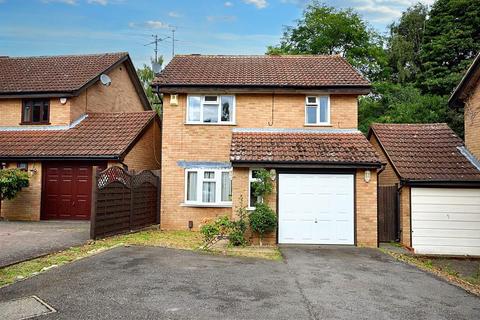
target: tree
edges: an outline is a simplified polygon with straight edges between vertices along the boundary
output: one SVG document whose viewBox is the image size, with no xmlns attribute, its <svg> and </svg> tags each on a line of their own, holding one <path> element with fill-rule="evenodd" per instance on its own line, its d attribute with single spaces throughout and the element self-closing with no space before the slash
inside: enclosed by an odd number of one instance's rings
<svg viewBox="0 0 480 320">
<path fill-rule="evenodd" d="M 153 109 L 160 115 L 162 111 L 162 104 L 159 98 L 156 93 L 152 90 L 151 84 L 155 76 L 154 72 L 150 66 L 144 64 L 142 68 L 137 68 L 137 74 L 141 81 L 146 94 Z M 163 58 L 161 55 L 156 61 L 159 65 L 163 65 Z M 152 63 L 155 63 L 155 59 L 151 59 Z"/>
<path fill-rule="evenodd" d="M 383 48 L 383 40 L 357 13 L 350 9 L 336 9 L 315 1 L 306 7 L 302 17 L 294 27 L 286 27 L 279 45 L 267 49 L 267 54 L 339 54 L 345 57 L 350 63 L 371 80 L 381 79 L 385 77 L 386 54 Z"/>
<path fill-rule="evenodd" d="M 421 51 L 422 72 L 417 82 L 424 93 L 430 93 L 440 95 L 450 95 L 473 60 L 480 50 L 480 1 L 468 0 L 437 0 L 433 5 L 426 23 L 423 45 Z"/>
<path fill-rule="evenodd" d="M 29 178 L 27 173 L 18 169 L 0 169 L 0 209 L 1 207 L 1 201 L 5 200 L 9 200 L 15 198 L 18 192 L 23 188 L 29 186 Z"/>
<path fill-rule="evenodd" d="M 382 123 L 421 123 L 444 122 L 448 121 L 448 113 L 447 98 L 439 96 L 426 94 L 422 94 L 419 89 L 410 84 L 395 84 L 385 82 L 373 84 L 372 93 L 368 96 L 360 98 L 359 109 L 359 129 L 366 134 L 370 125 L 375 122 Z M 452 129 L 459 129 L 452 126 Z"/>
<path fill-rule="evenodd" d="M 428 7 L 419 3 L 405 10 L 398 22 L 394 22 L 389 26 L 390 34 L 387 47 L 388 61 L 389 67 L 391 71 L 391 81 L 398 83 L 410 83 L 415 82 L 417 76 L 420 71 L 421 65 L 420 53 L 423 42 L 425 25 L 428 13 Z"/>
</svg>

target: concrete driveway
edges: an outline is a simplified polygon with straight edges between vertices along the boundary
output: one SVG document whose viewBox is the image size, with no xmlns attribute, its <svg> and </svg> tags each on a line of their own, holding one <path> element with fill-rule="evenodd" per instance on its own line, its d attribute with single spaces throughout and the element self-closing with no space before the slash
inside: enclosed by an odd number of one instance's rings
<svg viewBox="0 0 480 320">
<path fill-rule="evenodd" d="M 50 221 L 28 222 L 20 222 L 0 221 L 0 267 L 28 259 L 54 252 L 85 243 L 89 238 L 90 221 Z"/>
<path fill-rule="evenodd" d="M 54 269 L 33 278 L 0 289 L 0 308 L 3 301 L 36 295 L 59 312 L 41 317 L 44 319 L 391 319 L 477 319 L 480 314 L 480 299 L 456 287 L 412 267 L 396 261 L 376 250 L 370 249 L 327 247 L 282 249 L 286 257 L 285 262 L 278 262 L 241 258 L 232 258 L 178 250 L 146 247 L 130 247 L 116 249 Z"/>
</svg>

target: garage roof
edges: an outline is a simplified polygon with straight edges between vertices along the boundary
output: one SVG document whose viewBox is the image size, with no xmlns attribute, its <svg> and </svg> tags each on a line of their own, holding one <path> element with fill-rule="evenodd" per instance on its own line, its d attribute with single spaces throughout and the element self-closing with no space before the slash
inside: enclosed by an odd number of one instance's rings
<svg viewBox="0 0 480 320">
<path fill-rule="evenodd" d="M 88 113 L 70 126 L 47 126 L 35 128 L 11 127 L 0 128 L 0 159 L 64 159 L 122 159 L 125 154 L 134 144 L 137 138 L 141 136 L 144 130 L 155 118 L 156 112 L 152 111 L 124 113 Z"/>
<path fill-rule="evenodd" d="M 388 157 L 400 179 L 408 181 L 426 181 L 435 182 L 442 181 L 446 182 L 457 181 L 480 181 L 480 172 L 474 164 L 475 160 L 465 148 L 462 140 L 444 123 L 436 123 L 434 124 L 372 124 L 369 134 L 369 138 L 373 133 L 378 140 L 387 157 Z"/>
<path fill-rule="evenodd" d="M 342 166 L 357 167 L 365 166 L 370 167 L 381 167 L 381 162 L 373 148 L 360 131 L 356 130 L 327 129 L 319 130 L 295 129 L 234 129 L 232 137 L 230 159 L 234 165 L 244 163 L 302 165 Z"/>
</svg>

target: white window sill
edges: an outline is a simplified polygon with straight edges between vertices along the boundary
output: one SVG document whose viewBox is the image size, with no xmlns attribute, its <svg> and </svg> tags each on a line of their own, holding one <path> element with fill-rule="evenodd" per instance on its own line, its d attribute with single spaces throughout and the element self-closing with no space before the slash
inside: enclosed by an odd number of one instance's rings
<svg viewBox="0 0 480 320">
<path fill-rule="evenodd" d="M 323 124 L 304 124 L 304 126 L 309 127 L 331 127 L 333 126 L 329 123 L 325 123 Z"/>
<path fill-rule="evenodd" d="M 184 125 L 199 125 L 216 126 L 236 126 L 236 123 L 210 123 L 192 122 L 184 122 Z"/>
<path fill-rule="evenodd" d="M 181 206 L 184 207 L 196 207 L 215 208 L 232 208 L 232 204 L 218 204 L 212 203 L 208 204 L 206 203 L 196 203 L 198 204 L 192 203 L 182 203 Z"/>
</svg>

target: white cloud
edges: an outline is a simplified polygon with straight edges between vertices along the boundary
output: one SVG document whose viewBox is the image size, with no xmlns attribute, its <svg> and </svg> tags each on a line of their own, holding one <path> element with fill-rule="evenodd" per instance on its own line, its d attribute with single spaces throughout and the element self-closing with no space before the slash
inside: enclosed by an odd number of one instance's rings
<svg viewBox="0 0 480 320">
<path fill-rule="evenodd" d="M 174 11 L 170 11 L 168 14 L 168 16 L 172 17 L 173 18 L 179 18 L 183 16 L 179 13 Z"/>
<path fill-rule="evenodd" d="M 262 9 L 268 6 L 268 4 L 266 0 L 243 0 L 244 3 L 253 5 L 257 7 L 258 9 Z"/>
<path fill-rule="evenodd" d="M 90 4 L 96 4 L 100 5 L 105 6 L 108 4 L 108 0 L 88 0 L 87 2 Z"/>
<path fill-rule="evenodd" d="M 225 7 L 232 7 L 233 5 L 233 3 L 229 1 L 226 1 L 224 4 Z"/>
<path fill-rule="evenodd" d="M 170 25 L 161 21 L 155 20 L 149 20 L 143 23 L 129 22 L 128 25 L 131 28 L 138 28 L 157 29 L 169 29 L 170 27 Z"/>
<path fill-rule="evenodd" d="M 237 18 L 236 16 L 228 15 L 225 15 L 221 16 L 208 16 L 206 17 L 207 21 L 212 22 L 233 22 L 237 20 Z"/>
</svg>

